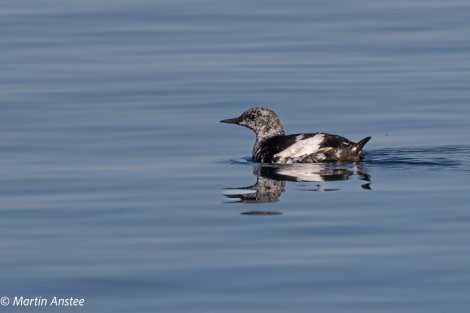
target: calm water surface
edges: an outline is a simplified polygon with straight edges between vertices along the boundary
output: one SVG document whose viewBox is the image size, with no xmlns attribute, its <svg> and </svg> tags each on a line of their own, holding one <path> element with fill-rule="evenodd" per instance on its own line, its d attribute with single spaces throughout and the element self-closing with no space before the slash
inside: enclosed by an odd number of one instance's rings
<svg viewBox="0 0 470 313">
<path fill-rule="evenodd" d="M 6 0 L 0 6 L 0 110 L 0 296 L 11 300 L 3 311 L 188 312 L 467 312 L 470 305 L 470 139 L 470 40 L 469 1 L 342 1 L 331 3 L 316 1 L 131 1 L 34 2 Z M 343 135 L 355 141 L 372 135 L 365 149 L 366 160 L 358 163 L 275 166 L 255 164 L 249 158 L 255 136 L 247 129 L 219 123 L 221 119 L 235 117 L 252 106 L 265 106 L 277 111 L 287 133 L 324 131 Z M 13 305 L 15 297 L 51 299 L 55 297 L 85 299 L 84 308 L 38 306 L 23 308 Z"/>
</svg>

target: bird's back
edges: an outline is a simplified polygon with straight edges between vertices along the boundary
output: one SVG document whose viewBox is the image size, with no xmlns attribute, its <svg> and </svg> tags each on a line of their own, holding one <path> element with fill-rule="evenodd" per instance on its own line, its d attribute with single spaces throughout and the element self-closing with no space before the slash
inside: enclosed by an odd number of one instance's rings
<svg viewBox="0 0 470 313">
<path fill-rule="evenodd" d="M 371 137 L 367 137 L 356 143 L 352 142 L 345 138 L 340 136 L 323 133 L 312 133 L 310 134 L 299 134 L 275 136 L 264 140 L 256 144 L 253 150 L 253 157 L 255 161 L 263 163 L 278 163 L 282 164 L 289 163 L 307 163 L 330 162 L 339 162 L 351 160 L 363 159 L 362 150 L 363 146 L 369 141 Z"/>
</svg>

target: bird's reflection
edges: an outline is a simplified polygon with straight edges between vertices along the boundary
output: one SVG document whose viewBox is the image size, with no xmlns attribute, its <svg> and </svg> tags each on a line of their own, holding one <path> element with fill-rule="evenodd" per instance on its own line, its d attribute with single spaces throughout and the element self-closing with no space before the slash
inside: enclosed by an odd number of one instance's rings
<svg viewBox="0 0 470 313">
<path fill-rule="evenodd" d="M 347 180 L 354 175 L 358 175 L 360 180 L 366 181 L 360 187 L 364 189 L 370 189 L 370 176 L 363 171 L 362 163 L 352 163 L 344 166 L 325 164 L 278 165 L 264 164 L 257 165 L 254 169 L 253 173 L 257 178 L 257 182 L 252 186 L 232 188 L 226 188 L 231 193 L 224 193 L 225 197 L 238 200 L 228 202 L 249 203 L 260 203 L 277 202 L 282 193 L 285 191 L 285 181 L 300 182 L 315 182 L 338 181 Z M 317 184 L 315 188 L 311 189 L 302 189 L 302 190 L 319 192 L 334 191 L 341 190 L 338 188 L 324 188 L 321 184 Z M 253 215 L 272 215 L 273 212 L 269 212 L 253 211 Z"/>
</svg>

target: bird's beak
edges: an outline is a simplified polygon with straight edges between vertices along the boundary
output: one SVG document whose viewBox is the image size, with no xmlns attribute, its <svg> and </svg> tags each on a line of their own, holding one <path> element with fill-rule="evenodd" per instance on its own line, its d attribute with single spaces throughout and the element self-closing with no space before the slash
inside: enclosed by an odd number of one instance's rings
<svg viewBox="0 0 470 313">
<path fill-rule="evenodd" d="M 221 123 L 238 124 L 242 121 L 242 118 L 240 117 L 236 117 L 238 118 L 226 119 L 220 121 Z"/>
</svg>

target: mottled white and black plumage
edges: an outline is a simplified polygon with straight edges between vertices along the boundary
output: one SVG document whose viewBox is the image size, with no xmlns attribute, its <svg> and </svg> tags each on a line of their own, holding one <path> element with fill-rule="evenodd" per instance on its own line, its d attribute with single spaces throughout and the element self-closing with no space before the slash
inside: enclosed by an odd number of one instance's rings
<svg viewBox="0 0 470 313">
<path fill-rule="evenodd" d="M 286 135 L 276 113 L 266 108 L 257 107 L 247 110 L 240 117 L 219 121 L 225 123 L 237 124 L 252 129 L 256 134 L 256 142 L 252 154 L 254 160 L 261 163 L 279 163 L 281 164 L 292 163 L 338 162 L 363 159 L 362 148 L 372 137 L 367 137 L 356 143 L 352 142 L 341 136 L 324 133 L 313 133 Z"/>
</svg>

